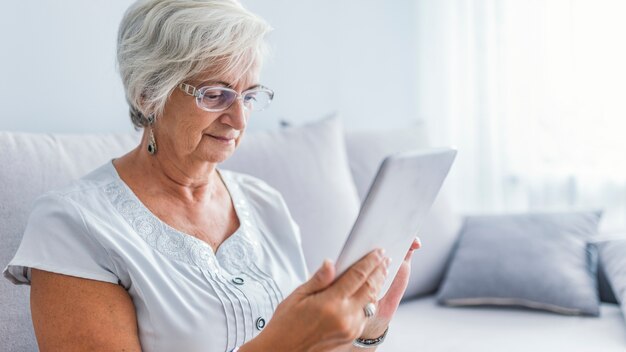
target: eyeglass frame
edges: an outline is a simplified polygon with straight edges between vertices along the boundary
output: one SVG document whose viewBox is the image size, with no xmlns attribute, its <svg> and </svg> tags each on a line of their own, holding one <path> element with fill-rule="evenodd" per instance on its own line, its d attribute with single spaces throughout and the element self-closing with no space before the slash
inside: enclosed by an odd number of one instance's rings
<svg viewBox="0 0 626 352">
<path fill-rule="evenodd" d="M 187 83 L 180 83 L 177 87 L 181 90 L 186 94 L 192 96 L 196 98 L 196 105 L 201 109 L 210 112 L 219 112 L 224 111 L 231 107 L 234 102 L 240 100 L 242 103 L 243 108 L 248 111 L 263 111 L 270 105 L 273 100 L 274 96 L 274 91 L 271 89 L 262 85 L 259 85 L 253 88 L 246 90 L 241 93 L 239 93 L 235 90 L 231 88 L 223 86 L 203 86 L 198 88 L 194 86 Z M 199 90 L 203 88 L 217 88 L 233 92 L 236 96 L 236 99 L 227 106 L 222 109 L 217 110 L 205 108 L 201 106 L 200 101 L 203 97 L 203 93 L 202 95 Z M 260 90 L 264 91 L 268 93 L 270 98 L 267 104 L 263 109 L 257 110 L 249 110 L 244 101 L 243 102 L 243 97 L 248 93 L 255 90 Z"/>
</svg>

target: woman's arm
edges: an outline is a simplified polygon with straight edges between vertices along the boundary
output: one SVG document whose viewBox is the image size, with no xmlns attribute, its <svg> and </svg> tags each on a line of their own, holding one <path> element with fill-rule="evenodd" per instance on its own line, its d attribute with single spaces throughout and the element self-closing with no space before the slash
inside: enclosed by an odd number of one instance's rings
<svg viewBox="0 0 626 352">
<path fill-rule="evenodd" d="M 113 351 L 140 352 L 141 348 L 138 336 L 135 309 L 130 297 L 123 287 L 114 284 L 58 274 L 32 268 L 30 298 L 32 319 L 40 351 L 44 352 L 55 351 Z"/>
</svg>

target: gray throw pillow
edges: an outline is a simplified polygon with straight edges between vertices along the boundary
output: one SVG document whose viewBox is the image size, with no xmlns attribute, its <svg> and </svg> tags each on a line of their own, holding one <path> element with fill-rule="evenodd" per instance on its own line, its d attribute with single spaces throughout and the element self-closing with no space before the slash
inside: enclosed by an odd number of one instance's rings
<svg viewBox="0 0 626 352">
<path fill-rule="evenodd" d="M 626 318 L 626 237 L 607 240 L 605 240 L 594 243 L 598 250 L 600 263 L 602 264 L 609 283 L 613 290 L 617 302 L 621 304 L 621 308 L 625 318 Z"/>
<path fill-rule="evenodd" d="M 588 212 L 552 213 L 536 213 L 478 216 L 467 217 L 451 263 L 437 298 L 439 304 L 453 306 L 490 305 L 513 306 L 540 309 L 568 315 L 599 315 L 599 300 L 597 288 L 597 257 L 595 247 L 587 242 L 597 233 L 598 223 L 601 217 L 601 211 Z"/>
<path fill-rule="evenodd" d="M 606 270 L 603 266 L 602 260 L 598 259 L 598 283 L 599 295 L 601 302 L 619 304 L 607 277 Z"/>
</svg>

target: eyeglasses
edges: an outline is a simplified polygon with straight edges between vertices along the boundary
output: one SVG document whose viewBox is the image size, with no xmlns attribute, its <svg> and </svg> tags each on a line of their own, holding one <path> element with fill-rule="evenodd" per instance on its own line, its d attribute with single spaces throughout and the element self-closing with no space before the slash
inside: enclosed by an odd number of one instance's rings
<svg viewBox="0 0 626 352">
<path fill-rule="evenodd" d="M 178 87 L 186 94 L 195 97 L 197 105 L 200 109 L 211 112 L 219 112 L 227 109 L 237 100 L 241 100 L 245 109 L 251 111 L 260 111 L 268 107 L 274 97 L 274 92 L 270 89 L 263 86 L 259 86 L 245 91 L 240 94 L 233 89 L 221 86 L 206 86 L 198 88 L 182 82 Z"/>
</svg>

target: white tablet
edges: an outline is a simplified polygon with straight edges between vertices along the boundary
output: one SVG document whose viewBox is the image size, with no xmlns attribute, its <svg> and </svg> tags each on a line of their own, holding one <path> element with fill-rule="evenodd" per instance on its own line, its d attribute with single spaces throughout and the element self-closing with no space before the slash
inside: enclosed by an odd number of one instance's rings
<svg viewBox="0 0 626 352">
<path fill-rule="evenodd" d="M 336 262 L 337 277 L 369 252 L 377 248 L 385 248 L 385 256 L 392 258 L 387 279 L 380 292 L 379 300 L 387 292 L 411 244 L 416 236 L 452 165 L 456 155 L 456 149 L 444 148 L 446 149 L 431 149 L 401 153 L 387 157 L 382 163 L 365 199 L 347 240 Z"/>
</svg>

